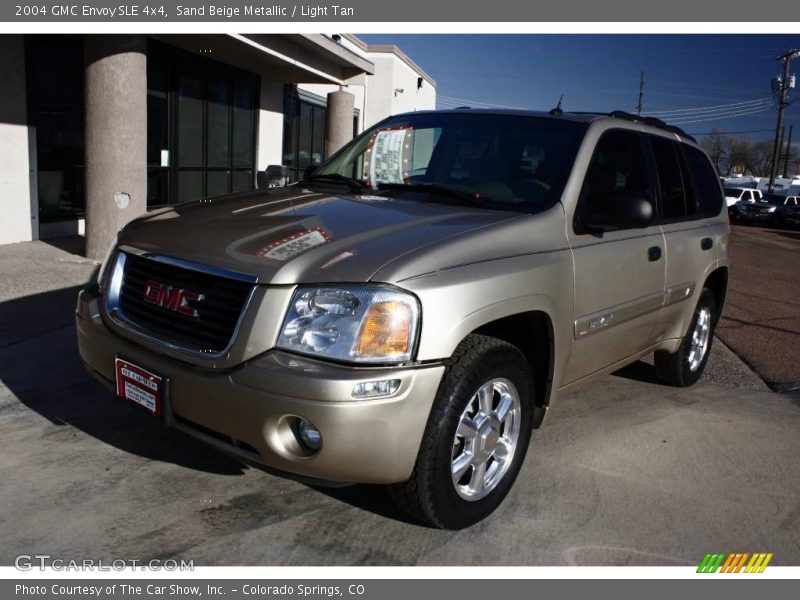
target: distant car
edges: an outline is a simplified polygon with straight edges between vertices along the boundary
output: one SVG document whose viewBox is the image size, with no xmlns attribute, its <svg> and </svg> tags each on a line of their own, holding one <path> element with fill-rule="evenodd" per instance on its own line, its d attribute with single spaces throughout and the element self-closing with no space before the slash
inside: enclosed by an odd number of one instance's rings
<svg viewBox="0 0 800 600">
<path fill-rule="evenodd" d="M 728 208 L 729 215 L 733 220 L 739 217 L 736 207 L 739 203 L 753 203 L 762 200 L 762 194 L 760 190 L 747 188 L 735 187 L 725 187 L 724 190 L 726 203 Z"/>
<path fill-rule="evenodd" d="M 786 201 L 782 204 L 778 205 L 774 213 L 774 224 L 779 227 L 791 227 L 796 228 L 800 227 L 800 196 L 788 196 L 784 197 L 778 196 Z"/>
<path fill-rule="evenodd" d="M 788 206 L 797 206 L 797 196 L 786 196 L 779 194 L 768 194 L 764 199 L 757 202 L 740 201 L 735 204 L 736 218 L 745 222 L 758 222 L 765 223 L 775 226 L 783 224 Z"/>
<path fill-rule="evenodd" d="M 724 187 L 724 191 L 727 205 L 730 208 L 740 201 L 754 202 L 762 199 L 762 194 L 760 190 L 741 187 Z"/>
</svg>

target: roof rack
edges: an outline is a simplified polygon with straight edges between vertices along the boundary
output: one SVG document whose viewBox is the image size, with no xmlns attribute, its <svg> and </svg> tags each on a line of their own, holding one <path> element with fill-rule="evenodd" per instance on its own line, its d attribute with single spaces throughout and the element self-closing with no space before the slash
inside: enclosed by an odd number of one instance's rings
<svg viewBox="0 0 800 600">
<path fill-rule="evenodd" d="M 658 118 L 641 116 L 619 110 L 609 112 L 575 111 L 570 111 L 570 114 L 576 114 L 606 116 L 627 120 L 633 122 L 637 122 L 679 135 L 695 143 L 698 143 L 695 138 L 677 126 L 671 125 Z"/>
<path fill-rule="evenodd" d="M 609 116 L 635 122 L 639 122 L 643 124 L 655 127 L 684 137 L 696 143 L 696 139 L 677 126 L 671 125 L 660 119 L 653 117 L 646 117 L 629 113 L 624 111 L 616 110 L 607 114 Z"/>
</svg>

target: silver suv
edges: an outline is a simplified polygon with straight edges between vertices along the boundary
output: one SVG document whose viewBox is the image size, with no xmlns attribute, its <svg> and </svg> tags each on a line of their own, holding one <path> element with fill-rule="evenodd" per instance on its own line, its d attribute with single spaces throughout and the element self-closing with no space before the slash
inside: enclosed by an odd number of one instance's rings
<svg viewBox="0 0 800 600">
<path fill-rule="evenodd" d="M 729 228 L 723 193 L 711 162 L 688 135 L 663 123 L 619 113 L 611 115 L 458 110 L 395 115 L 362 134 L 299 183 L 276 189 L 181 204 L 149 213 L 124 227 L 95 284 L 80 293 L 76 315 L 80 352 L 88 370 L 122 397 L 171 425 L 249 463 L 318 482 L 387 484 L 399 505 L 422 522 L 441 528 L 462 528 L 483 519 L 499 506 L 518 474 L 532 435 L 559 394 L 654 352 L 658 377 L 668 385 L 689 386 L 699 379 L 707 360 L 727 291 Z"/>
</svg>

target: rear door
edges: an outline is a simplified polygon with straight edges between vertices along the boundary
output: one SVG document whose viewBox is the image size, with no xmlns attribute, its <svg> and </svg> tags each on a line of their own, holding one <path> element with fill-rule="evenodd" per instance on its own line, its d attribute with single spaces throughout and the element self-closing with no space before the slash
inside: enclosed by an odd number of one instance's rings
<svg viewBox="0 0 800 600">
<path fill-rule="evenodd" d="M 584 231 L 577 220 L 568 230 L 574 265 L 574 340 L 563 383 L 570 383 L 646 349 L 652 343 L 658 314 L 663 302 L 665 269 L 663 260 L 664 240 L 658 224 L 642 229 L 623 229 L 599 233 Z M 580 214 L 583 205 L 595 202 L 600 206 L 609 192 L 624 191 L 648 196 L 655 200 L 641 134 L 635 130 L 612 129 L 603 133 L 598 140 L 585 177 L 576 212 Z"/>
<path fill-rule="evenodd" d="M 704 153 L 696 148 L 666 137 L 648 135 L 657 174 L 662 229 L 666 243 L 665 261 L 666 265 L 665 303 L 661 313 L 656 337 L 660 340 L 680 337 L 684 334 L 707 275 L 715 265 L 719 250 L 725 243 L 728 227 L 726 220 L 717 218 L 723 207 L 723 194 L 714 170 Z"/>
</svg>

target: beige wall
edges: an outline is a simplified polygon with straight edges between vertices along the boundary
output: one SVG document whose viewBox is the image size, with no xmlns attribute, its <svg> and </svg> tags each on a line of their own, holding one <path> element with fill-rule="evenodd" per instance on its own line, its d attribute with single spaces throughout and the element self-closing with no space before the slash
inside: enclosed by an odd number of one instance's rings
<svg viewBox="0 0 800 600">
<path fill-rule="evenodd" d="M 368 57 L 375 65 L 375 75 L 369 77 L 367 106 L 365 126 L 368 127 L 388 116 L 408 112 L 434 109 L 436 100 L 436 90 L 427 80 L 423 80 L 422 88 L 417 89 L 417 80 L 420 75 L 400 58 L 391 53 L 383 53 L 367 52 Z"/>
<path fill-rule="evenodd" d="M 28 241 L 38 236 L 38 220 L 32 220 L 31 199 L 31 178 L 29 158 L 29 130 L 27 122 L 24 46 L 23 35 L 0 35 L 0 112 L 0 244 Z"/>
</svg>

